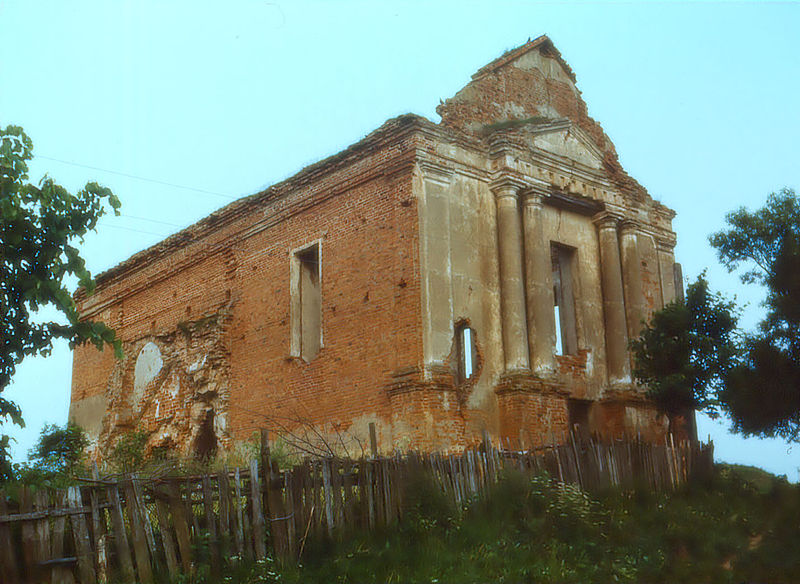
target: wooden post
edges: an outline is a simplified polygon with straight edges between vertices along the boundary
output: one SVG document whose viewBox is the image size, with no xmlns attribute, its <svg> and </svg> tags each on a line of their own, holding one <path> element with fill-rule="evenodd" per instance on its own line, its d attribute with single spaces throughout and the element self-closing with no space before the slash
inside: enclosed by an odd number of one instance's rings
<svg viewBox="0 0 800 584">
<path fill-rule="evenodd" d="M 293 491 L 294 487 L 292 471 L 287 471 L 284 473 L 285 481 L 285 515 L 280 519 L 283 525 L 279 527 L 273 522 L 273 531 L 278 527 L 281 531 L 285 533 L 286 541 L 286 552 L 290 558 L 295 557 L 296 551 L 296 546 L 295 513 Z"/>
<path fill-rule="evenodd" d="M 369 435 L 370 441 L 371 455 L 374 460 L 378 455 L 378 451 L 376 431 L 376 427 L 374 422 L 369 422 Z"/>
<path fill-rule="evenodd" d="M 20 582 L 20 574 L 15 557 L 15 548 L 12 544 L 11 531 L 8 523 L 0 523 L 0 574 L 3 582 Z M 8 514 L 8 508 L 5 491 L 0 490 L 0 515 L 4 516 Z"/>
<path fill-rule="evenodd" d="M 85 516 L 81 513 L 71 515 L 72 532 L 78 563 L 78 568 L 81 584 L 92 584 L 96 582 L 96 577 L 90 540 Z M 70 507 L 77 508 L 82 508 L 83 504 L 79 487 L 69 487 L 67 494 L 67 501 Z"/>
<path fill-rule="evenodd" d="M 331 459 L 327 458 L 322 460 L 322 468 L 325 508 L 328 535 L 333 536 L 334 520 L 332 487 L 331 468 Z"/>
<path fill-rule="evenodd" d="M 191 542 L 189 524 L 186 515 L 186 507 L 180 497 L 179 489 L 179 485 L 173 482 L 169 484 L 168 489 L 169 504 L 171 511 L 184 574 L 189 575 L 192 573 L 192 561 Z"/>
<path fill-rule="evenodd" d="M 155 566 L 157 562 L 157 551 L 152 525 L 150 521 L 138 476 L 134 474 L 132 477 L 133 492 L 136 500 L 136 507 L 138 508 L 145 536 L 151 555 L 151 560 Z"/>
<path fill-rule="evenodd" d="M 111 505 L 111 514 L 114 539 L 117 551 L 117 556 L 120 563 L 121 575 L 124 582 L 131 583 L 135 581 L 135 577 L 132 558 L 128 542 L 122 507 L 120 500 L 118 486 L 115 484 L 107 489 L 108 498 Z"/>
<path fill-rule="evenodd" d="M 131 525 L 132 537 L 139 582 L 146 584 L 153 582 L 153 578 L 150 555 L 143 523 L 143 516 L 138 507 L 134 490 L 133 482 L 129 481 L 125 486 L 126 504 Z"/>
<path fill-rule="evenodd" d="M 263 427 L 260 431 L 260 450 L 261 480 L 263 487 L 261 496 L 263 500 L 262 507 L 265 511 L 264 515 L 268 518 L 271 514 L 269 507 L 269 496 L 271 473 L 271 451 L 269 441 L 268 430 Z"/>
<path fill-rule="evenodd" d="M 370 528 L 374 529 L 376 525 L 376 512 L 375 503 L 374 480 L 374 464 L 371 460 L 364 464 L 365 476 L 361 477 L 362 483 L 362 492 L 366 489 L 368 509 L 368 522 Z"/>
<path fill-rule="evenodd" d="M 65 550 L 65 541 L 67 517 L 63 515 L 54 518 L 53 523 L 53 535 L 51 543 L 51 559 L 62 558 Z M 73 584 L 74 580 L 71 567 L 56 564 L 51 567 L 51 584 Z M 58 508 L 63 508 L 67 507 L 66 500 L 66 492 L 63 490 L 58 490 L 54 492 L 54 502 Z M 3 496 L 0 492 L 0 514 L 2 511 Z M 0 536 L 0 550 L 5 544 Z M 5 559 L 0 555 L 0 566 Z M 16 580 L 3 580 L 9 582 L 13 582 Z"/>
<path fill-rule="evenodd" d="M 258 464 L 257 460 L 253 459 L 250 462 L 251 498 L 252 502 L 252 513 L 253 535 L 255 555 L 257 560 L 262 560 L 266 558 L 266 544 L 265 523 L 262 504 L 262 497 L 260 485 Z"/>
<path fill-rule="evenodd" d="M 105 512 L 100 506 L 98 488 L 93 486 L 90 491 L 90 500 L 92 512 L 92 527 L 95 549 L 99 551 L 100 547 L 100 542 L 105 539 Z M 98 576 L 101 581 L 107 580 L 107 566 L 101 565 L 99 554 L 98 555 Z M 96 481 L 100 479 L 97 463 L 93 461 L 92 466 L 92 478 Z"/>
<path fill-rule="evenodd" d="M 211 571 L 214 576 L 218 577 L 220 570 L 220 557 L 213 503 L 213 496 L 210 479 L 208 475 L 203 475 L 202 480 L 203 504 L 205 519 L 205 525 L 209 538 L 209 544 L 211 555 Z"/>
<path fill-rule="evenodd" d="M 20 527 L 23 564 L 23 572 L 26 572 L 31 578 L 36 576 L 35 571 L 36 565 L 39 560 L 37 556 L 36 535 L 33 521 L 23 521 Z M 21 485 L 19 492 L 19 511 L 24 514 L 32 512 L 32 494 L 30 488 Z"/>
<path fill-rule="evenodd" d="M 155 502 L 156 511 L 163 544 L 168 571 L 172 580 L 176 580 L 179 575 L 179 571 L 176 551 L 170 527 L 168 516 L 168 506 L 158 493 L 154 492 L 153 494 Z"/>
<path fill-rule="evenodd" d="M 51 559 L 50 552 L 50 526 L 48 517 L 45 517 L 36 521 L 35 526 L 35 530 L 37 542 L 37 552 L 38 562 L 42 562 Z M 49 499 L 48 492 L 41 490 L 34 494 L 33 501 L 35 511 L 47 511 L 49 507 Z M 40 575 L 44 572 L 38 564 L 35 571 Z"/>
<path fill-rule="evenodd" d="M 238 534 L 235 525 L 235 519 L 231 514 L 232 509 L 230 493 L 229 476 L 227 466 L 217 474 L 219 497 L 219 528 L 221 552 L 225 558 L 230 556 L 231 547 L 231 542 L 235 540 Z M 237 550 L 236 553 L 239 554 L 239 546 L 232 546 Z"/>
<path fill-rule="evenodd" d="M 234 505 L 236 520 L 236 534 L 237 552 L 240 558 L 252 560 L 252 538 L 244 509 L 245 505 L 242 504 L 242 496 L 240 472 L 238 466 L 234 471 L 234 487 L 235 501 Z"/>
</svg>

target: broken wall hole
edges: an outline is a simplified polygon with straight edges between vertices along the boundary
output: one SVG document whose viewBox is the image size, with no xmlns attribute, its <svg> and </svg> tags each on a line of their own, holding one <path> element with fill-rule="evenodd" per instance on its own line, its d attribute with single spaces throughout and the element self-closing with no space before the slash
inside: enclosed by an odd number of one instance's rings
<svg viewBox="0 0 800 584">
<path fill-rule="evenodd" d="M 199 425 L 198 431 L 194 441 L 193 450 L 195 457 L 201 460 L 211 460 L 215 455 L 218 447 L 217 438 L 214 428 L 214 410 L 210 409 L 205 414 Z"/>
<path fill-rule="evenodd" d="M 590 419 L 590 410 L 592 403 L 590 400 L 575 399 L 568 399 L 567 405 L 568 411 L 568 419 L 569 427 L 575 434 L 583 439 L 587 439 L 591 436 Z"/>
</svg>

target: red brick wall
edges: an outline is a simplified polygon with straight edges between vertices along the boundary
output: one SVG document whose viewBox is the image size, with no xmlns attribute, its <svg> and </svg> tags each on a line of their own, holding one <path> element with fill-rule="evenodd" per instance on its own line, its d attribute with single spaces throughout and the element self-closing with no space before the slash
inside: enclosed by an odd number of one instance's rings
<svg viewBox="0 0 800 584">
<path fill-rule="evenodd" d="M 246 439 L 256 428 L 292 426 L 295 420 L 347 429 L 360 417 L 390 419 L 386 389 L 394 369 L 418 365 L 422 353 L 418 253 L 418 214 L 411 188 L 411 171 L 407 155 L 413 148 L 413 136 L 384 145 L 330 173 L 315 171 L 312 177 L 286 187 L 277 199 L 260 205 L 247 205 L 233 220 L 211 231 L 195 226 L 173 238 L 186 240 L 182 247 L 169 249 L 169 241 L 150 251 L 131 260 L 127 271 L 116 270 L 101 278 L 97 293 L 83 303 L 85 315 L 106 320 L 118 333 L 129 353 L 123 363 L 114 363 L 109 351 L 98 353 L 93 347 L 81 347 L 74 353 L 73 402 L 105 391 L 110 382 L 129 386 L 136 352 L 148 339 L 163 344 L 182 326 L 227 308 L 231 317 L 224 333 L 231 366 L 226 396 L 228 429 L 233 438 Z M 322 238 L 322 312 L 324 347 L 310 364 L 290 357 L 290 250 Z M 152 407 L 133 423 L 140 428 L 158 427 Z M 380 434 L 387 442 L 391 434 L 381 430 Z"/>
<path fill-rule="evenodd" d="M 314 423 L 349 421 L 364 415 L 388 416 L 388 401 L 384 390 L 396 368 L 416 365 L 421 355 L 421 327 L 418 266 L 418 220 L 415 200 L 411 194 L 410 172 L 393 178 L 379 178 L 354 188 L 345 195 L 319 202 L 312 210 L 299 214 L 247 240 L 237 252 L 238 262 L 231 349 L 231 419 L 240 439 L 264 422 L 263 414 L 277 415 L 279 424 L 298 418 Z M 309 363 L 289 357 L 291 329 L 289 277 L 290 251 L 321 237 L 322 275 L 321 279 L 323 346 L 318 356 Z M 242 403 L 255 414 L 236 407 Z"/>
<path fill-rule="evenodd" d="M 115 363 L 114 351 L 108 347 L 101 351 L 88 342 L 77 347 L 73 351 L 73 369 L 71 395 L 72 401 L 78 401 L 88 397 L 103 394 Z"/>
</svg>

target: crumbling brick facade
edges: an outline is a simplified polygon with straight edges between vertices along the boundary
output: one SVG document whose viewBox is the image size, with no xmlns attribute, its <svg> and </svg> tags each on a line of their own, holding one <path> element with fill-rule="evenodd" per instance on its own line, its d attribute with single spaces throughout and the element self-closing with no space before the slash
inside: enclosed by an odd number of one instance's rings
<svg viewBox="0 0 800 584">
<path fill-rule="evenodd" d="M 114 327 L 126 350 L 123 361 L 86 345 L 75 350 L 71 417 L 86 428 L 101 456 L 127 428 L 146 430 L 150 444 L 202 455 L 231 446 L 264 426 L 300 447 L 355 451 L 369 443 L 369 426 L 374 423 L 379 448 L 458 449 L 478 442 L 486 435 L 513 448 L 562 440 L 571 425 L 605 436 L 636 433 L 658 438 L 667 425 L 632 382 L 628 339 L 637 334 L 643 320 L 681 291 L 675 278 L 673 212 L 654 200 L 620 166 L 612 142 L 588 115 L 571 71 L 547 37 L 539 37 L 482 68 L 462 91 L 439 107 L 440 125 L 411 114 L 392 119 L 355 145 L 262 192 L 240 200 L 100 275 L 96 293 L 79 297 L 81 314 Z"/>
</svg>

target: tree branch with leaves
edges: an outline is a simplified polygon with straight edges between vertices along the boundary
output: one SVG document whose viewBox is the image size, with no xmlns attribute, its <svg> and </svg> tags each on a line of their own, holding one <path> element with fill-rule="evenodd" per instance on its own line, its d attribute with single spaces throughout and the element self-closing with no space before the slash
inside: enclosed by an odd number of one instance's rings
<svg viewBox="0 0 800 584">
<path fill-rule="evenodd" d="M 33 155 L 32 141 L 19 126 L 8 126 L 0 130 L 0 275 L 0 307 L 2 311 L 2 348 L 0 352 L 0 394 L 7 388 L 18 365 L 28 356 L 49 354 L 56 339 L 67 339 L 72 347 L 88 340 L 101 349 L 106 344 L 113 345 L 117 353 L 121 355 L 121 347 L 112 330 L 103 323 L 81 320 L 68 285 L 72 277 L 90 294 L 94 288 L 94 282 L 76 245 L 82 242 L 85 235 L 96 228 L 98 221 L 110 207 L 117 215 L 120 202 L 109 189 L 92 182 L 73 194 L 46 175 L 37 185 L 29 183 L 28 164 Z M 10 421 L 24 426 L 22 413 L 17 405 L 0 395 L 0 421 Z M 64 315 L 66 322 L 37 322 L 35 315 L 44 306 L 53 306 Z M 8 442 L 0 439 L 0 463 L 6 458 Z"/>
</svg>

